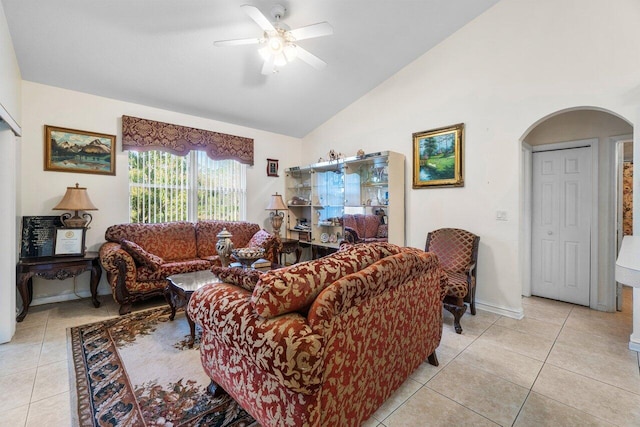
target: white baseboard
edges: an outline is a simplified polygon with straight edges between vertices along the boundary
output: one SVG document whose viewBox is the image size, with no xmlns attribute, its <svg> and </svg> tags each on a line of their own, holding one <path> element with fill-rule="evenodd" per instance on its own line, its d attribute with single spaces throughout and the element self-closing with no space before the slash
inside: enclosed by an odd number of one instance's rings
<svg viewBox="0 0 640 427">
<path fill-rule="evenodd" d="M 60 302 L 76 300 L 84 298 L 90 298 L 91 294 L 90 290 L 82 290 L 75 293 L 68 293 L 60 294 L 49 296 L 36 298 L 31 301 L 30 307 L 40 305 Z M 98 296 L 103 295 L 110 295 L 110 293 L 98 293 Z"/>
<path fill-rule="evenodd" d="M 514 310 L 483 303 L 476 301 L 476 308 L 496 314 L 518 320 L 524 318 L 524 311 L 521 307 L 520 310 Z"/>
</svg>

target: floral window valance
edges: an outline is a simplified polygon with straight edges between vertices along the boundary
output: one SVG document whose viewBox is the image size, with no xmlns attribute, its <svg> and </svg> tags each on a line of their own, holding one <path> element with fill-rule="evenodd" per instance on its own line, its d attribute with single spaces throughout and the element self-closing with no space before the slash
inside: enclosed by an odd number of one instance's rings
<svg viewBox="0 0 640 427">
<path fill-rule="evenodd" d="M 232 159 L 248 165 L 254 165 L 254 139 L 183 126 L 122 115 L 122 142 L 123 150 L 145 151 L 154 150 L 166 151 L 176 155 L 186 155 L 192 150 L 205 151 L 210 158 L 215 160 Z"/>
</svg>

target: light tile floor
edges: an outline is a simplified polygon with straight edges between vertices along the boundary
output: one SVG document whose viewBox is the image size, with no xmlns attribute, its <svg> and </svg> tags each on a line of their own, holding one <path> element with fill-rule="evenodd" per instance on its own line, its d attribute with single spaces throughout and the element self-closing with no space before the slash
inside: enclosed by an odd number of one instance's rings
<svg viewBox="0 0 640 427">
<path fill-rule="evenodd" d="M 446 310 L 442 342 L 436 352 L 441 366 L 421 365 L 366 423 L 366 427 L 427 426 L 621 426 L 640 425 L 640 373 L 638 353 L 628 350 L 628 341 L 632 326 L 631 291 L 625 287 L 623 311 L 616 313 L 604 313 L 573 305 L 534 297 L 522 299 L 526 318 L 515 320 L 479 310 L 475 317 L 467 313 L 462 320 L 463 334 L 454 334 L 451 315 Z M 117 316 L 118 306 L 105 295 L 101 308 L 93 308 L 89 299 L 32 307 L 24 321 L 18 325 L 12 342 L 0 345 L 0 388 L 2 392 L 0 426 L 70 426 L 70 406 L 66 328 Z M 136 308 L 142 309 L 163 303 L 154 301 Z"/>
</svg>

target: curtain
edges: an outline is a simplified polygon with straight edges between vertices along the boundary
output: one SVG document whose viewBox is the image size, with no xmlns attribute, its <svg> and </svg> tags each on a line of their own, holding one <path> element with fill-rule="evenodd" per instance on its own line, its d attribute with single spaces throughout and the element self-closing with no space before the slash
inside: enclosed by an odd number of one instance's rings
<svg viewBox="0 0 640 427">
<path fill-rule="evenodd" d="M 154 150 L 159 150 L 182 156 L 186 155 L 192 150 L 204 151 L 209 158 L 216 160 L 232 159 L 244 164 L 254 165 L 254 143 L 253 139 L 167 123 L 122 115 L 122 144 L 123 150 L 145 151 Z"/>
</svg>

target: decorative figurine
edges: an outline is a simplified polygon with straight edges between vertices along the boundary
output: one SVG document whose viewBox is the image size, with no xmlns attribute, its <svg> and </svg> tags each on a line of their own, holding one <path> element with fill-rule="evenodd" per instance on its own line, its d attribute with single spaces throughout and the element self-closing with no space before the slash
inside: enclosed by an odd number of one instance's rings
<svg viewBox="0 0 640 427">
<path fill-rule="evenodd" d="M 216 250 L 220 258 L 221 263 L 222 267 L 228 267 L 230 263 L 230 259 L 234 246 L 231 240 L 232 234 L 225 229 L 227 228 L 223 228 L 223 229 L 217 236 Z"/>
</svg>

